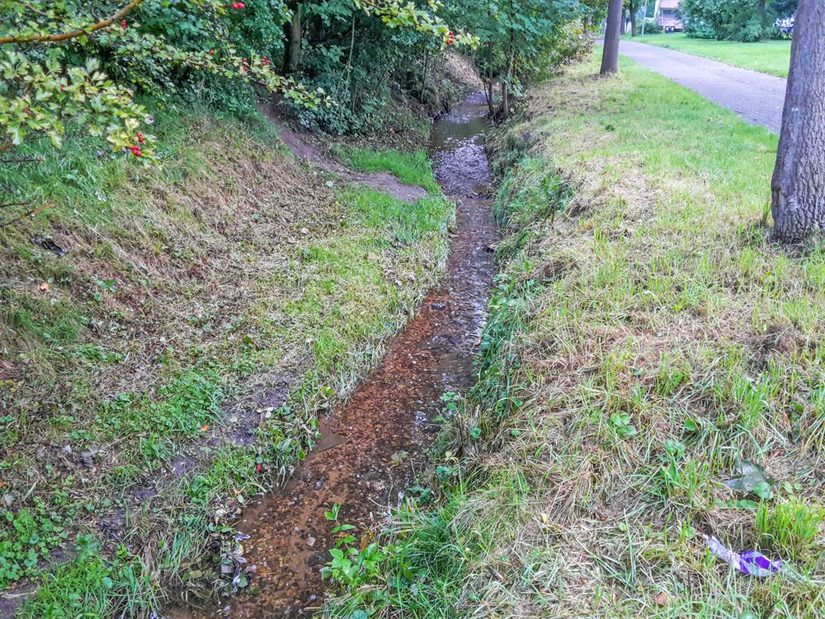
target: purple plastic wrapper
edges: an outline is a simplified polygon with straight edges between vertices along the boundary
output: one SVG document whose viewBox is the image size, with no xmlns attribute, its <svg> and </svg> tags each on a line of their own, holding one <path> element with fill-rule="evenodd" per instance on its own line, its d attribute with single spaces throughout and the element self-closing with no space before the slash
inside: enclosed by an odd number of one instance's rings
<svg viewBox="0 0 825 619">
<path fill-rule="evenodd" d="M 782 560 L 770 560 L 762 554 L 756 551 L 747 551 L 743 553 L 737 553 L 727 548 L 716 538 L 712 536 L 704 536 L 705 542 L 713 554 L 735 568 L 741 573 L 761 578 L 769 576 L 781 569 L 782 565 Z"/>
</svg>

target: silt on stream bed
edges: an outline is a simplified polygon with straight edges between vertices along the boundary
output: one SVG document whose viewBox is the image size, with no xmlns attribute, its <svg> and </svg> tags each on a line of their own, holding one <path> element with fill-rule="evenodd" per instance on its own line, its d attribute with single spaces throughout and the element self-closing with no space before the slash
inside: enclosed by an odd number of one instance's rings
<svg viewBox="0 0 825 619">
<path fill-rule="evenodd" d="M 242 594 L 217 614 L 242 618 L 308 616 L 322 608 L 325 585 L 319 570 L 329 559 L 328 549 L 335 544 L 324 513 L 336 503 L 341 504 L 340 521 L 356 525 L 362 531 L 380 524 L 403 497 L 404 489 L 426 465 L 426 449 L 439 429 L 432 421 L 440 412 L 440 397 L 446 392 L 464 393 L 473 383 L 473 358 L 484 326 L 494 267 L 491 246 L 498 238 L 490 206 L 490 172 L 482 140 L 488 126 L 484 95 L 475 95 L 436 122 L 433 128 L 431 154 L 438 181 L 446 195 L 458 202 L 457 217 L 446 274 L 441 285 L 430 292 L 416 317 L 390 342 L 387 354 L 377 369 L 356 390 L 348 402 L 320 421 L 321 441 L 298 468 L 286 486 L 247 511 L 237 529 L 251 537 L 244 545 L 248 562 L 256 567 L 249 593 Z"/>
</svg>

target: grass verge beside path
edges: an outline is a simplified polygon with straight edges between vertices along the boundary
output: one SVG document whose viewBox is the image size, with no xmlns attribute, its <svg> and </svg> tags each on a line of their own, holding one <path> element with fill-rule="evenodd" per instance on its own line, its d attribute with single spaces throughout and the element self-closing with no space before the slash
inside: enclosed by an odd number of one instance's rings
<svg viewBox="0 0 825 619">
<path fill-rule="evenodd" d="M 147 167 L 107 154 L 89 140 L 69 140 L 64 151 L 46 150 L 46 160 L 39 167 L 4 169 L 3 183 L 28 191 L 54 206 L 34 219 L 0 230 L 0 500 L 0 615 L 8 615 L 19 598 L 2 596 L 24 581 L 38 589 L 20 611 L 24 617 L 146 616 L 178 592 L 190 598 L 244 586 L 243 564 L 232 526 L 249 498 L 281 483 L 314 440 L 318 410 L 333 406 L 380 357 L 384 342 L 403 324 L 438 277 L 446 258 L 454 206 L 437 192 L 411 206 L 367 187 L 335 187 L 282 152 L 268 125 L 215 119 L 210 114 L 157 114 L 164 167 Z M 420 179 L 433 185 L 432 172 L 412 155 Z M 388 165 L 404 168 L 406 154 L 382 155 Z"/>
<path fill-rule="evenodd" d="M 683 34 L 674 33 L 672 34 L 654 34 L 625 39 L 672 49 L 722 62 L 731 65 L 786 78 L 789 73 L 791 40 L 769 40 L 751 43 L 690 38 Z"/>
<path fill-rule="evenodd" d="M 825 248 L 791 250 L 769 243 L 760 221 L 767 203 L 777 139 L 665 79 L 624 60 L 618 78 L 597 80 L 594 63 L 574 67 L 535 93 L 525 117 L 511 124 L 498 140 L 498 167 L 506 171 L 495 209 L 508 235 L 496 251 L 501 269 L 482 346 L 479 381 L 447 430 L 431 488 L 408 501 L 365 561 L 356 548 L 346 594 L 327 606 L 328 616 L 352 616 L 355 611 L 405 617 L 825 617 L 825 555 L 822 454 L 825 447 Z M 702 534 L 714 536 L 736 552 L 755 548 L 786 563 L 782 571 L 762 580 L 735 572 L 707 550 Z"/>
</svg>

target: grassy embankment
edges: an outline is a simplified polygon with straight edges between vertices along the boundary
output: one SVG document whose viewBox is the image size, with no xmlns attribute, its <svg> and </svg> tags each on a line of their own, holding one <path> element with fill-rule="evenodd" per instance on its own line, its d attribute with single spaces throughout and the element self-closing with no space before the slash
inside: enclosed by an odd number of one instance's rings
<svg viewBox="0 0 825 619">
<path fill-rule="evenodd" d="M 380 356 L 383 342 L 403 323 L 437 277 L 447 252 L 447 231 L 454 209 L 439 193 L 420 153 L 382 155 L 379 167 L 406 170 L 405 180 L 430 188 L 431 195 L 412 206 L 366 187 L 349 187 L 310 170 L 285 153 L 269 124 L 215 119 L 208 114 L 169 110 L 156 115 L 163 167 L 147 167 L 107 152 L 92 140 L 70 139 L 61 152 L 47 151 L 43 164 L 4 169 L 1 180 L 52 206 L 37 217 L 0 230 L 0 470 L 0 590 L 17 595 L 16 585 L 27 582 L 38 590 L 22 609 L 23 616 L 98 616 L 146 614 L 175 589 L 190 596 L 229 586 L 214 575 L 220 558 L 231 580 L 236 568 L 232 524 L 250 497 L 280 483 L 315 438 L 316 411 L 333 405 Z M 24 598 L 1 599 L 3 615 Z M 49 239 L 69 253 L 59 255 L 40 239 Z"/>
<path fill-rule="evenodd" d="M 682 34 L 656 34 L 634 37 L 633 41 L 664 47 L 715 60 L 728 64 L 781 77 L 787 77 L 789 69 L 791 40 L 769 40 L 751 43 L 690 38 Z"/>
<path fill-rule="evenodd" d="M 355 170 L 366 172 L 389 172 L 404 183 L 412 185 L 419 185 L 431 193 L 436 193 L 440 191 L 438 184 L 431 173 L 431 165 L 425 150 L 421 149 L 413 153 L 402 157 L 398 150 L 381 151 L 343 146 L 334 146 L 332 151 L 345 165 Z"/>
<path fill-rule="evenodd" d="M 525 117 L 510 126 L 498 145 L 500 169 L 506 171 L 495 208 L 508 236 L 496 251 L 501 269 L 481 353 L 480 380 L 452 424 L 434 482 L 435 506 L 420 498 L 397 513 L 394 527 L 383 534 L 380 565 L 360 564 L 347 593 L 327 610 L 330 616 L 347 616 L 355 610 L 393 609 L 405 617 L 825 617 L 822 456 L 825 445 L 825 250 L 820 246 L 800 250 L 770 244 L 761 221 L 768 201 L 776 138 L 661 77 L 623 60 L 619 78 L 599 80 L 593 63 L 576 66 L 535 93 Z M 736 573 L 706 550 L 702 534 L 713 535 L 734 550 L 758 549 L 785 562 L 783 571 L 763 580 Z M 749 463 L 764 467 L 767 479 L 750 479 L 740 491 L 728 487 Z"/>
</svg>

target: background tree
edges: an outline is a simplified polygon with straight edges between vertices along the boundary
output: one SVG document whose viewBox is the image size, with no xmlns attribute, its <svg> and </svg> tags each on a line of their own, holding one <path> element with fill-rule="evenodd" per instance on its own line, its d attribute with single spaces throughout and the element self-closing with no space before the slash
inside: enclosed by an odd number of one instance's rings
<svg viewBox="0 0 825 619">
<path fill-rule="evenodd" d="M 623 4 L 623 0 L 608 0 L 607 24 L 604 39 L 604 43 L 600 73 L 603 76 L 618 73 L 618 64 L 619 42 L 621 33 Z"/>
<path fill-rule="evenodd" d="M 791 16 L 796 9 L 797 0 L 682 0 L 681 9 L 685 24 L 685 31 L 688 36 L 699 38 L 715 38 L 720 40 L 757 41 L 779 34 L 773 24 L 776 19 Z"/>
<path fill-rule="evenodd" d="M 637 20 L 638 15 L 643 3 L 642 0 L 625 0 L 625 6 L 629 13 L 629 17 L 631 25 L 631 36 L 633 37 L 637 36 L 638 31 Z"/>
<path fill-rule="evenodd" d="M 512 97 L 520 93 L 524 84 L 545 76 L 550 68 L 582 52 L 588 41 L 583 35 L 583 17 L 592 11 L 587 5 L 574 0 L 462 0 L 455 0 L 447 6 L 451 19 L 479 37 L 480 45 L 473 59 L 486 86 L 491 115 L 504 119 L 510 116 L 512 109 Z M 495 106 L 494 89 L 497 84 L 500 89 L 500 106 Z"/>
<path fill-rule="evenodd" d="M 791 242 L 803 239 L 815 231 L 825 229 L 825 3 L 820 0 L 800 0 L 794 30 L 791 59 L 777 160 L 772 182 L 772 212 L 775 224 L 775 234 L 778 239 Z"/>
<path fill-rule="evenodd" d="M 230 85 L 234 82 L 259 85 L 271 91 L 282 93 L 300 104 L 317 104 L 324 98 L 322 92 L 313 94 L 274 71 L 270 57 L 286 48 L 297 58 L 286 63 L 291 71 L 298 68 L 301 28 L 299 3 L 286 4 L 280 0 L 256 0 L 252 2 L 217 0 L 108 0 L 92 3 L 0 0 L 0 64 L 3 68 L 3 82 L 0 86 L 0 149 L 9 150 L 27 138 L 46 134 L 57 147 L 68 122 L 85 127 L 94 135 L 105 135 L 116 149 L 138 147 L 142 157 L 150 154 L 151 136 L 143 135 L 142 142 L 137 141 L 138 129 L 147 112 L 132 101 L 136 90 L 162 98 L 172 92 L 185 93 L 194 80 L 207 73 L 214 82 Z M 470 43 L 472 37 L 452 34 L 450 28 L 432 12 L 439 7 L 434 1 L 423 9 L 401 0 L 337 0 L 351 13 L 356 10 L 386 29 L 406 28 L 445 42 Z M 286 46 L 278 33 L 285 23 L 296 24 Z"/>
</svg>

